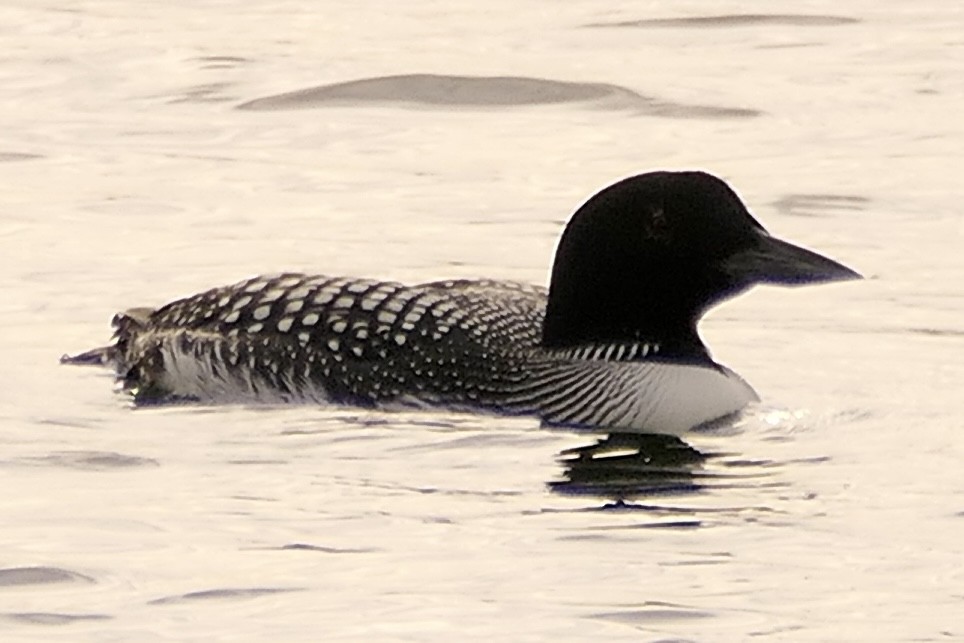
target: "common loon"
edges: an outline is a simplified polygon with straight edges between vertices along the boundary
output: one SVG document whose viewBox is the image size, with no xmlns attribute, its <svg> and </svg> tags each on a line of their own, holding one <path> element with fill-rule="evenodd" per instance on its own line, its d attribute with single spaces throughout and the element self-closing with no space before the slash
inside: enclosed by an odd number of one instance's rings
<svg viewBox="0 0 964 643">
<path fill-rule="evenodd" d="M 114 345 L 62 358 L 63 363 L 110 365 L 137 405 L 184 400 L 204 402 L 312 402 L 380 406 L 411 405 L 536 416 L 548 424 L 643 433 L 681 434 L 691 428 L 736 413 L 758 397 L 752 388 L 733 371 L 713 361 L 696 327 L 706 309 L 759 283 L 799 284 L 861 278 L 856 272 L 826 257 L 772 237 L 749 213 L 735 192 L 722 180 L 707 173 L 658 171 L 622 179 L 592 196 L 572 216 L 558 245 L 548 289 L 514 282 L 483 280 L 453 280 L 411 285 L 365 279 L 289 273 L 257 277 L 181 299 L 156 309 L 135 308 L 114 316 Z"/>
</svg>

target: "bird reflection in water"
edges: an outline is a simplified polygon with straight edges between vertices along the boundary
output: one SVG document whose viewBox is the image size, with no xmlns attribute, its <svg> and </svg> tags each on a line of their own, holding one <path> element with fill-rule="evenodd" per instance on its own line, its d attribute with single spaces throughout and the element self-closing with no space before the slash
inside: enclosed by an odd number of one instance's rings
<svg viewBox="0 0 964 643">
<path fill-rule="evenodd" d="M 718 475 L 703 471 L 703 464 L 722 454 L 702 453 L 678 437 L 666 435 L 623 433 L 611 433 L 594 444 L 565 450 L 558 455 L 563 468 L 563 479 L 549 483 L 550 488 L 562 494 L 600 496 L 614 498 L 618 504 L 623 504 L 626 498 L 641 496 L 686 494 L 698 491 L 704 487 L 708 479 Z"/>
</svg>

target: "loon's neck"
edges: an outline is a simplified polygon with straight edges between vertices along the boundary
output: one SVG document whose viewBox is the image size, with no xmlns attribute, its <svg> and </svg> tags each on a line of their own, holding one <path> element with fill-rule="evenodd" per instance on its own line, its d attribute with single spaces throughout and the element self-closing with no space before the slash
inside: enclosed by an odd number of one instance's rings
<svg viewBox="0 0 964 643">
<path fill-rule="evenodd" d="M 697 326 L 702 310 L 694 307 L 681 296 L 675 299 L 658 289 L 641 287 L 626 275 L 598 283 L 584 272 L 579 278 L 571 279 L 555 272 L 550 286 L 542 337 L 542 345 L 548 348 L 572 347 L 589 344 L 617 344 L 631 342 L 642 342 L 659 346 L 658 357 L 677 361 L 703 363 L 712 361 L 708 350 L 699 336 Z"/>
</svg>

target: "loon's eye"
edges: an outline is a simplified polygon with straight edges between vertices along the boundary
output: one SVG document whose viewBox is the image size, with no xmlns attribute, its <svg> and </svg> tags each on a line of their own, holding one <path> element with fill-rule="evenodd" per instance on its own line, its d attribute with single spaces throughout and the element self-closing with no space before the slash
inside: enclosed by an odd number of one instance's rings
<svg viewBox="0 0 964 643">
<path fill-rule="evenodd" d="M 643 239 L 647 241 L 655 241 L 663 243 L 668 241 L 670 234 L 668 222 L 663 206 L 655 205 L 649 208 L 643 219 Z"/>
</svg>

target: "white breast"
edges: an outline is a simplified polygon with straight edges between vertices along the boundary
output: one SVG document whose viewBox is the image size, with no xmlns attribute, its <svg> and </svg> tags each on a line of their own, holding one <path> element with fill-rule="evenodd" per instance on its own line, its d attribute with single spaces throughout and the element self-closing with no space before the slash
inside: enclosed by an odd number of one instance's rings
<svg viewBox="0 0 964 643">
<path fill-rule="evenodd" d="M 663 362 L 610 362 L 589 360 L 570 365 L 571 371 L 559 384 L 558 394 L 545 405 L 540 414 L 550 423 L 574 424 L 611 431 L 680 435 L 697 426 L 737 412 L 759 399 L 753 388 L 734 372 L 724 367 L 688 365 Z"/>
<path fill-rule="evenodd" d="M 627 427 L 638 431 L 647 430 L 675 435 L 679 435 L 694 427 L 740 411 L 750 403 L 760 399 L 751 386 L 733 371 L 700 366 L 653 363 L 639 366 L 640 373 L 624 385 L 637 391 L 628 416 Z"/>
</svg>

